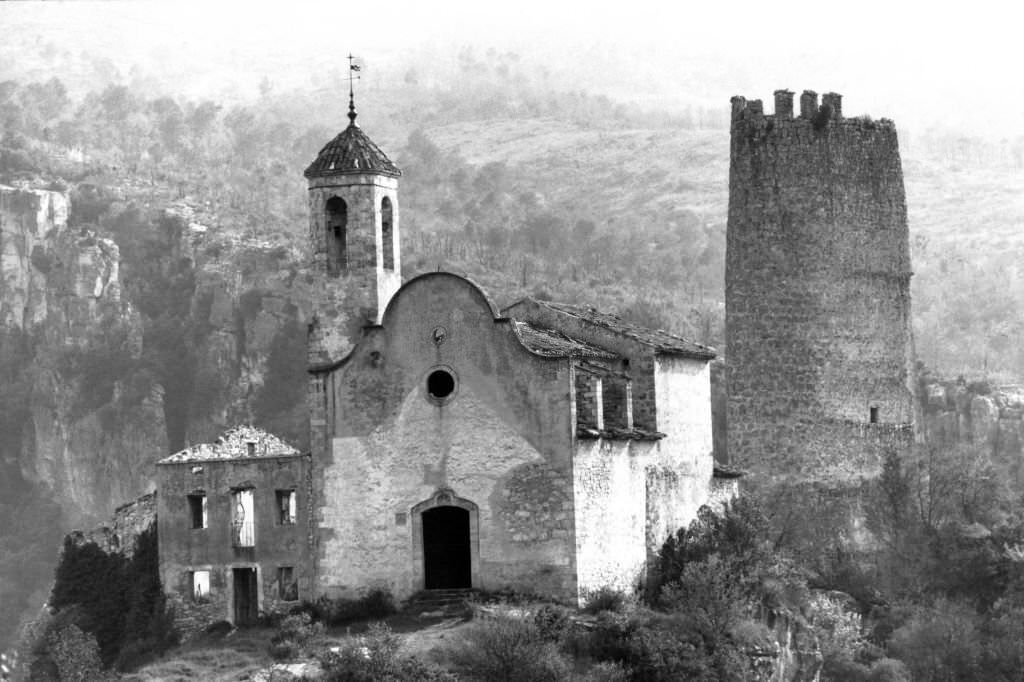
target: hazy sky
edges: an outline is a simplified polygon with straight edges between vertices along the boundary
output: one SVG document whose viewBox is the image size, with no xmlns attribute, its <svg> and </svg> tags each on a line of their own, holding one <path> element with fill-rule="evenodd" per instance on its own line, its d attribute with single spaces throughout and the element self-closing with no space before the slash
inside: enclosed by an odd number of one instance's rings
<svg viewBox="0 0 1024 682">
<path fill-rule="evenodd" d="M 733 93 L 770 100 L 774 88 L 833 90 L 844 94 L 847 114 L 867 113 L 918 128 L 939 123 L 1003 138 L 1024 134 L 1024 87 L 1020 78 L 1019 18 L 1009 3 L 903 3 L 874 0 L 757 2 L 710 0 L 699 3 L 635 0 L 572 2 L 546 0 L 488 3 L 479 0 L 243 3 L 209 2 L 0 3 L 0 29 L 33 30 L 76 49 L 97 49 L 127 61 L 139 56 L 177 62 L 199 90 L 273 69 L 273 76 L 304 83 L 303 64 L 310 59 L 353 52 L 380 64 L 431 48 L 436 54 L 466 45 L 512 50 L 542 62 L 555 73 L 576 76 L 587 90 L 664 105 L 693 102 L 726 107 Z M 418 69 L 427 73 L 432 65 L 423 62 Z"/>
</svg>

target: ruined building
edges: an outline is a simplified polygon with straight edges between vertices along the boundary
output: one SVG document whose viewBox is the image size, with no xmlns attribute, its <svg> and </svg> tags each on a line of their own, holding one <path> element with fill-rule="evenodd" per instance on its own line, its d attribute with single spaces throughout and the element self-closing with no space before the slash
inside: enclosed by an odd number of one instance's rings
<svg viewBox="0 0 1024 682">
<path fill-rule="evenodd" d="M 709 371 L 714 350 L 662 331 L 643 329 L 590 308 L 526 299 L 500 311 L 477 285 L 458 275 L 436 271 L 402 282 L 397 168 L 355 123 L 354 107 L 347 128 L 323 148 L 308 169 L 311 256 L 324 293 L 309 335 L 311 454 L 263 445 L 266 436 L 229 434 L 217 445 L 180 452 L 159 465 L 162 580 L 183 613 L 242 622 L 280 602 L 356 596 L 372 588 L 384 588 L 401 600 L 425 588 L 513 589 L 577 603 L 588 591 L 607 586 L 629 591 L 644 584 L 651 561 L 668 535 L 693 520 L 700 506 L 735 494 L 734 474 L 713 466 Z"/>
<path fill-rule="evenodd" d="M 915 404 L 910 306 L 910 258 L 905 195 L 895 127 L 892 121 L 843 117 L 840 94 L 826 93 L 819 107 L 817 93 L 804 91 L 795 113 L 792 91 L 775 91 L 775 115 L 765 114 L 761 101 L 733 97 L 726 269 L 726 343 L 728 351 L 727 449 L 732 460 L 766 482 L 801 481 L 844 487 L 877 473 L 885 450 L 906 451 L 913 442 Z"/>
</svg>

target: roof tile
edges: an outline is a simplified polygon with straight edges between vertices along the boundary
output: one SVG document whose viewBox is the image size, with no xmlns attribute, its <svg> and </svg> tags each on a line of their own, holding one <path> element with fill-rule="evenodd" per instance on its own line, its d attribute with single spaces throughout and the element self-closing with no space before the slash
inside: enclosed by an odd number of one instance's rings
<svg viewBox="0 0 1024 682">
<path fill-rule="evenodd" d="M 303 173 L 308 178 L 357 173 L 376 173 L 393 177 L 400 177 L 401 171 L 386 155 L 362 130 L 359 126 L 352 123 L 321 149 L 317 157 Z"/>
</svg>

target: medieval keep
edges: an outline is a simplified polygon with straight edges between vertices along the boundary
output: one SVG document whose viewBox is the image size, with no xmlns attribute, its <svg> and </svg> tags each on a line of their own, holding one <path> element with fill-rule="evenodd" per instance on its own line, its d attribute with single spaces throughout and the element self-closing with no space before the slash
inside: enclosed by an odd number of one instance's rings
<svg viewBox="0 0 1024 682">
<path fill-rule="evenodd" d="M 244 622 L 289 601 L 356 596 L 380 587 L 402 600 L 423 589 L 454 588 L 511 589 L 578 603 L 589 591 L 608 586 L 630 591 L 644 583 L 653 558 L 669 534 L 692 521 L 699 507 L 735 494 L 735 474 L 713 465 L 709 368 L 715 350 L 662 331 L 643 329 L 590 308 L 525 298 L 501 311 L 471 280 L 446 272 L 427 273 L 402 283 L 398 183 L 401 172 L 358 126 L 350 105 L 350 125 L 323 148 L 308 169 L 311 259 L 324 291 L 309 331 L 309 401 L 312 453 L 302 454 L 257 429 L 238 428 L 211 445 L 193 446 L 158 463 L 158 524 L 163 584 L 183 619 Z"/>
<path fill-rule="evenodd" d="M 774 115 L 764 114 L 761 101 L 733 97 L 726 266 L 727 446 L 730 460 L 752 473 L 751 484 L 771 490 L 770 499 L 800 516 L 813 531 L 805 541 L 818 549 L 836 541 L 864 541 L 865 486 L 878 475 L 886 456 L 908 457 L 915 442 L 915 374 L 910 308 L 910 257 L 906 202 L 895 125 L 888 119 L 844 118 L 840 94 L 826 93 L 819 107 L 818 94 L 804 90 L 796 113 L 792 91 L 776 90 Z"/>
</svg>

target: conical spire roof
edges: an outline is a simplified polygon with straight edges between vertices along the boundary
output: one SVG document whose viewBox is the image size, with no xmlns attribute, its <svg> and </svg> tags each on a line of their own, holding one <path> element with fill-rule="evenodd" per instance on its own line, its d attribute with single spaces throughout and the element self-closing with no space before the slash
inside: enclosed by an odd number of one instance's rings
<svg viewBox="0 0 1024 682">
<path fill-rule="evenodd" d="M 401 171 L 386 155 L 361 129 L 354 121 L 354 116 L 349 116 L 352 120 L 349 126 L 321 149 L 317 157 L 304 172 L 304 176 L 308 178 L 357 173 L 376 173 L 393 177 L 400 177 Z"/>
</svg>

